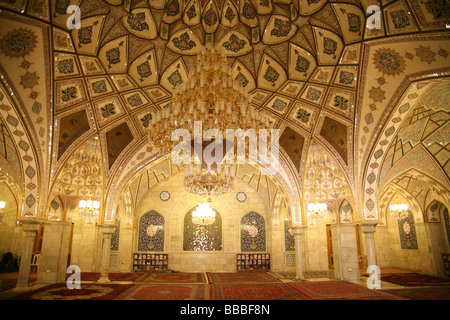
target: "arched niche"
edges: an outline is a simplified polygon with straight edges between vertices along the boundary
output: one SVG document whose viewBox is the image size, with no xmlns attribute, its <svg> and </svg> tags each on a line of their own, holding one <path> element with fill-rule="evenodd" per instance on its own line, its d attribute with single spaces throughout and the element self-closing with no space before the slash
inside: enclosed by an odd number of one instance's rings
<svg viewBox="0 0 450 320">
<path fill-rule="evenodd" d="M 137 251 L 142 252 L 150 251 L 159 252 L 163 252 L 164 250 L 165 219 L 161 214 L 156 211 L 152 210 L 142 215 L 139 219 L 138 232 Z"/>
<path fill-rule="evenodd" d="M 241 239 L 240 243 L 242 252 L 265 252 L 267 247 L 266 242 L 266 225 L 265 220 L 263 216 L 257 212 L 251 211 L 244 215 L 241 219 L 240 225 L 241 229 L 240 233 Z"/>
<path fill-rule="evenodd" d="M 223 251 L 223 240 L 222 217 L 220 213 L 216 209 L 212 208 L 216 215 L 214 223 L 206 225 L 195 224 L 192 219 L 192 214 L 197 207 L 194 207 L 186 213 L 184 217 L 183 230 L 183 251 Z"/>
</svg>

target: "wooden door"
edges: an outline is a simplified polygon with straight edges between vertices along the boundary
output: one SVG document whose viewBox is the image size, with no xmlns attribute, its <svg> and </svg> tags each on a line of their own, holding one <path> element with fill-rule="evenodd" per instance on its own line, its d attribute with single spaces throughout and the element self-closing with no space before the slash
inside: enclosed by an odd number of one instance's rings
<svg viewBox="0 0 450 320">
<path fill-rule="evenodd" d="M 332 240 L 331 225 L 326 225 L 327 241 L 328 253 L 328 257 L 329 269 L 333 269 L 334 268 L 333 251 Z"/>
</svg>

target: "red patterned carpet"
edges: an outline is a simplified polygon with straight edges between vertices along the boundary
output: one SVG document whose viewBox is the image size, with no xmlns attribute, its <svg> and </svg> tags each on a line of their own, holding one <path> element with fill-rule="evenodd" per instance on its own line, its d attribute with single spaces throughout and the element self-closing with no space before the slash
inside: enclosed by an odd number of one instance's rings
<svg viewBox="0 0 450 320">
<path fill-rule="evenodd" d="M 413 273 L 396 273 L 394 274 L 389 274 L 381 275 L 381 280 L 395 284 L 408 287 L 427 286 L 450 286 L 450 278 L 444 278 L 433 276 L 421 274 Z"/>
<path fill-rule="evenodd" d="M 62 284 L 57 284 L 46 286 L 40 289 L 18 295 L 10 299 L 15 300 L 112 300 L 120 294 L 134 285 L 132 284 L 125 285 L 123 284 L 104 284 L 100 285 L 96 284 L 83 284 L 80 289 L 72 290 L 68 289 L 66 283 Z"/>
<path fill-rule="evenodd" d="M 136 281 L 143 276 L 141 275 L 143 274 L 135 273 L 109 273 L 109 279 L 112 281 L 132 281 L 132 282 Z M 81 275 L 81 281 L 97 281 L 100 279 L 100 275 L 102 275 L 98 272 L 82 272 Z M 66 274 L 66 279 L 70 276 L 72 275 L 70 274 Z"/>
<path fill-rule="evenodd" d="M 250 284 L 216 284 L 212 285 L 212 300 L 307 300 L 307 298 L 299 292 L 293 289 L 284 283 L 272 283 Z"/>
<path fill-rule="evenodd" d="M 254 283 L 281 282 L 280 280 L 273 276 L 268 273 L 262 272 L 243 272 L 241 273 L 207 273 L 209 283 L 218 284 L 246 283 Z"/>
<path fill-rule="evenodd" d="M 450 300 L 450 287 L 435 287 L 431 288 L 411 288 L 403 289 L 381 290 L 384 292 L 391 294 L 397 295 L 403 297 L 407 299 L 416 300 Z"/>
<path fill-rule="evenodd" d="M 147 284 L 143 285 L 136 285 L 126 291 L 116 298 L 116 300 L 210 300 L 209 286 L 206 284 L 177 284 L 179 285 L 171 284 Z"/>
<path fill-rule="evenodd" d="M 385 293 L 378 290 L 372 290 L 350 282 L 341 280 L 342 281 L 320 281 L 316 282 L 302 281 L 295 281 L 287 283 L 286 284 L 296 289 L 309 299 L 316 300 L 330 300 L 334 299 L 339 300 L 349 299 L 354 300 L 364 300 L 368 299 L 373 300 L 395 300 L 402 299 L 391 294 Z"/>
<path fill-rule="evenodd" d="M 137 280 L 137 282 L 154 283 L 207 283 L 205 275 L 202 273 L 148 273 L 143 276 Z"/>
</svg>

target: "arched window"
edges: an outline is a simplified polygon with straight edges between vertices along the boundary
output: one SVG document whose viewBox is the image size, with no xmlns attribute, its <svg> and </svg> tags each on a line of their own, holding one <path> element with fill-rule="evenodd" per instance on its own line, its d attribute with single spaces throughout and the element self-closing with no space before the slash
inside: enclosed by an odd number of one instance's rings
<svg viewBox="0 0 450 320">
<path fill-rule="evenodd" d="M 242 217 L 241 222 L 241 252 L 262 252 L 266 251 L 266 239 L 265 220 L 263 216 L 257 212 L 251 211 Z"/>
<path fill-rule="evenodd" d="M 138 247 L 138 251 L 155 251 L 160 252 L 164 251 L 164 227 L 165 221 L 163 216 L 159 213 L 153 210 L 142 215 L 139 221 Z"/>
<path fill-rule="evenodd" d="M 193 223 L 192 218 L 192 213 L 196 208 L 195 206 L 186 214 L 184 219 L 183 242 L 183 251 L 222 251 L 222 219 L 220 213 L 213 209 L 216 215 L 214 223 L 207 225 L 200 225 Z"/>
</svg>

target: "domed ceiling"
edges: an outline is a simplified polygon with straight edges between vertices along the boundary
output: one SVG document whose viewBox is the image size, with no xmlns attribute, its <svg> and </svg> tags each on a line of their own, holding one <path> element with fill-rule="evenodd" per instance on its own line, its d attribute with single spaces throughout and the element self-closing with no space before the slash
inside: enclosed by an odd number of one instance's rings
<svg viewBox="0 0 450 320">
<path fill-rule="evenodd" d="M 0 92 L 1 115 L 10 132 L 21 132 L 13 135 L 22 166 L 33 168 L 37 174 L 18 176 L 26 199 L 25 216 L 37 216 L 39 202 L 48 200 L 38 196 L 49 192 L 70 155 L 92 136 L 98 134 L 102 152 L 105 189 L 109 188 L 113 176 L 155 155 L 158 151 L 147 145 L 146 130 L 152 127 L 153 111 L 170 106 L 172 93 L 176 86 L 186 81 L 190 71 L 195 69 L 197 55 L 205 45 L 214 44 L 227 56 L 235 80 L 249 92 L 256 107 L 268 113 L 276 128 L 281 129 L 280 144 L 298 179 L 302 181 L 307 171 L 306 160 L 311 138 L 320 143 L 334 156 L 354 192 L 358 189 L 374 144 L 384 123 L 412 82 L 445 77 L 449 71 L 450 37 L 446 27 L 450 19 L 449 2 L 426 1 L 320 0 L 98 0 L 0 1 L 0 69 L 3 85 Z M 79 7 L 81 16 L 80 29 L 74 28 L 72 22 L 77 12 L 66 13 L 71 4 Z M 378 14 L 371 9 L 372 4 L 382 9 Z M 379 22 L 379 27 L 372 28 L 372 22 Z M 36 146 L 29 151 L 24 144 Z M 423 93 L 429 84 L 422 83 Z M 22 121 L 29 129 L 20 128 Z M 39 179 L 50 182 L 39 184 Z"/>
</svg>

